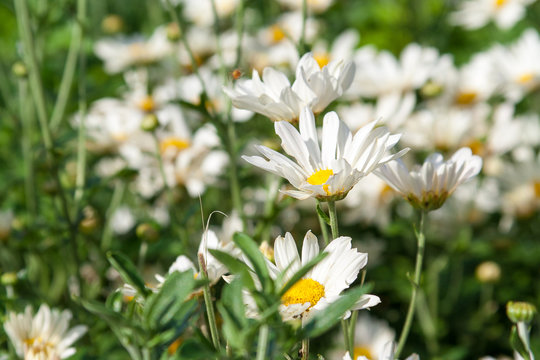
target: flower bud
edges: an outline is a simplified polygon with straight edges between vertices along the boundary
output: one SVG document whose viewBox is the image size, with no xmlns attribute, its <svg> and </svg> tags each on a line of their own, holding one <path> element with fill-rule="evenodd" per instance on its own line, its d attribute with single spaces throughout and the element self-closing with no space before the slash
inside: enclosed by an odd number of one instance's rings
<svg viewBox="0 0 540 360">
<path fill-rule="evenodd" d="M 139 225 L 138 225 L 136 229 L 136 235 L 142 240 L 146 242 L 154 242 L 158 240 L 159 236 L 159 232 L 156 226 L 152 224 L 148 223 L 143 223 Z"/>
<path fill-rule="evenodd" d="M 2 275 L 0 279 L 0 283 L 5 286 L 13 285 L 17 283 L 18 277 L 17 279 L 17 274 L 13 272 L 9 272 L 2 274 Z"/>
<path fill-rule="evenodd" d="M 92 231 L 96 229 L 99 223 L 99 220 L 96 211 L 92 207 L 88 206 L 83 209 L 83 218 L 80 222 L 79 224 L 79 228 L 82 232 L 86 234 L 90 234 Z"/>
<path fill-rule="evenodd" d="M 480 282 L 485 283 L 494 283 L 500 280 L 501 272 L 500 266 L 496 263 L 492 261 L 485 261 L 478 265 L 475 272 L 476 277 Z"/>
<path fill-rule="evenodd" d="M 119 16 L 114 14 L 110 14 L 103 19 L 101 23 L 101 27 L 103 31 L 104 32 L 108 34 L 115 34 L 123 30 L 124 24 L 123 19 Z"/>
<path fill-rule="evenodd" d="M 19 77 L 23 78 L 27 76 L 28 72 L 26 65 L 22 62 L 20 61 L 18 61 L 13 64 L 12 69 L 13 74 L 14 74 L 18 77 Z"/>
<path fill-rule="evenodd" d="M 274 249 L 269 245 L 267 241 L 263 241 L 259 247 L 259 248 L 262 253 L 268 260 L 273 261 L 274 261 Z"/>
<path fill-rule="evenodd" d="M 439 84 L 435 82 L 429 81 L 420 89 L 420 91 L 422 96 L 429 98 L 435 97 L 441 94 L 443 90 L 443 87 Z"/>
<path fill-rule="evenodd" d="M 152 113 L 145 115 L 141 123 L 141 129 L 145 131 L 150 132 L 154 131 L 159 125 L 159 121 L 156 115 Z"/>
<path fill-rule="evenodd" d="M 524 322 L 525 323 L 530 323 L 537 311 L 535 306 L 530 303 L 526 302 L 518 302 L 508 301 L 506 308 L 508 318 L 514 323 Z"/>
<path fill-rule="evenodd" d="M 169 23 L 166 28 L 166 32 L 168 40 L 174 42 L 174 41 L 178 41 L 181 37 L 182 33 L 180 29 L 176 23 Z"/>
</svg>

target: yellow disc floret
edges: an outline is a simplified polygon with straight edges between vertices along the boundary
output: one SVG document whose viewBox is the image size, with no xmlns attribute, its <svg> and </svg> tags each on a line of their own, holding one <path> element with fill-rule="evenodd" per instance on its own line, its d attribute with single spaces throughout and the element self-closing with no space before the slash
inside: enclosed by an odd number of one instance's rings
<svg viewBox="0 0 540 360">
<path fill-rule="evenodd" d="M 495 4 L 496 8 L 500 8 L 505 5 L 505 2 L 506 4 L 507 0 L 495 0 Z"/>
<path fill-rule="evenodd" d="M 477 98 L 477 94 L 476 93 L 471 91 L 472 92 L 462 92 L 457 95 L 455 100 L 457 104 L 462 105 L 469 105 L 473 103 L 476 99 Z"/>
<path fill-rule="evenodd" d="M 330 62 L 330 55 L 327 53 L 315 53 L 314 56 L 313 56 L 316 61 L 321 69 L 325 66 Z"/>
<path fill-rule="evenodd" d="M 141 110 L 147 112 L 151 112 L 155 110 L 156 106 L 154 99 L 150 96 L 147 96 L 141 100 L 138 105 Z"/>
<path fill-rule="evenodd" d="M 315 280 L 309 278 L 305 278 L 300 280 L 291 287 L 282 297 L 282 303 L 287 306 L 294 304 L 303 304 L 309 302 L 310 306 L 308 309 L 312 307 L 317 304 L 320 299 L 325 296 L 325 291 L 324 286 Z"/>
<path fill-rule="evenodd" d="M 160 142 L 160 149 L 162 154 L 172 148 L 177 152 L 188 148 L 190 145 L 189 141 L 180 138 L 174 137 L 170 137 L 166 138 Z"/>
<path fill-rule="evenodd" d="M 358 346 L 354 348 L 354 355 L 353 359 L 357 359 L 358 357 L 363 356 L 370 360 L 373 360 L 374 358 L 370 348 L 363 346 Z"/>
<path fill-rule="evenodd" d="M 526 84 L 530 82 L 534 78 L 534 74 L 532 73 L 527 73 L 520 75 L 517 80 L 518 83 L 522 84 Z"/>
<path fill-rule="evenodd" d="M 323 169 L 315 172 L 312 175 L 307 178 L 307 182 L 312 185 L 322 185 L 326 183 L 331 175 L 333 175 L 333 170 L 331 169 Z"/>
</svg>

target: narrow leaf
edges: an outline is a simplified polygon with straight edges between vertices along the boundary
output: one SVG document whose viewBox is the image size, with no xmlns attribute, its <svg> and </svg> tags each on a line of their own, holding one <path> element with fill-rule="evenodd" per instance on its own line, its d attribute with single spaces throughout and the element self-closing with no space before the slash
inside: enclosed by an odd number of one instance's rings
<svg viewBox="0 0 540 360">
<path fill-rule="evenodd" d="M 127 257 L 120 253 L 116 252 L 108 252 L 107 257 L 112 266 L 119 272 L 123 280 L 127 283 L 133 286 L 139 293 L 145 297 L 151 292 L 147 289 L 144 282 L 142 278 L 139 274 L 135 266 Z"/>
<path fill-rule="evenodd" d="M 272 292 L 273 283 L 270 278 L 269 273 L 264 256 L 259 249 L 255 241 L 251 239 L 248 235 L 241 233 L 236 233 L 232 239 L 250 261 L 259 280 L 261 282 L 262 288 L 268 292 Z"/>
</svg>

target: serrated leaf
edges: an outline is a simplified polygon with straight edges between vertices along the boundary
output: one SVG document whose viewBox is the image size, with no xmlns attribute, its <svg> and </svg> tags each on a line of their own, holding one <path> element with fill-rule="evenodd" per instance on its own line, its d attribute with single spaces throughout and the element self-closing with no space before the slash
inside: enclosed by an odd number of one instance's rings
<svg viewBox="0 0 540 360">
<path fill-rule="evenodd" d="M 341 295 L 339 299 L 332 303 L 323 311 L 318 312 L 306 326 L 302 329 L 303 337 L 310 338 L 318 336 L 322 334 L 334 326 L 342 319 L 344 314 L 353 307 L 353 306 L 368 290 L 366 286 L 354 288 Z"/>
<path fill-rule="evenodd" d="M 255 289 L 255 285 L 252 278 L 250 274 L 251 270 L 246 264 L 235 258 L 229 254 L 219 250 L 213 249 L 209 249 L 209 252 L 219 261 L 229 269 L 233 274 L 240 275 L 243 285 L 250 291 Z"/>
<path fill-rule="evenodd" d="M 247 235 L 243 233 L 236 233 L 233 238 L 234 242 L 237 246 L 245 255 L 251 263 L 254 271 L 258 278 L 264 291 L 271 293 L 273 288 L 273 282 L 270 278 L 269 273 L 264 256 L 260 251 L 256 243 Z"/>
<path fill-rule="evenodd" d="M 119 272 L 123 280 L 127 283 L 131 285 L 144 297 L 150 294 L 150 290 L 146 288 L 145 284 L 142 278 L 139 274 L 135 266 L 127 257 L 120 253 L 116 252 L 108 252 L 107 257 L 112 266 Z"/>
<path fill-rule="evenodd" d="M 305 275 L 316 265 L 329 254 L 326 252 L 321 252 L 314 258 L 307 263 L 296 272 L 283 287 L 279 292 L 279 296 L 282 297 L 286 292 L 288 290 L 295 284 Z M 284 274 L 288 271 L 282 271 L 281 274 Z"/>
</svg>

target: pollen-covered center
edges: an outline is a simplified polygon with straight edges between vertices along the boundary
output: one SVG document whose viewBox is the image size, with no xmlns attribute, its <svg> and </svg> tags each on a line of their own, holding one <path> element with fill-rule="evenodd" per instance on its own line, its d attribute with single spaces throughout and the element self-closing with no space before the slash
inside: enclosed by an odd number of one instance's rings
<svg viewBox="0 0 540 360">
<path fill-rule="evenodd" d="M 363 356 L 370 360 L 373 360 L 374 358 L 371 349 L 367 347 L 363 346 L 358 346 L 354 348 L 354 355 L 353 359 L 357 359 L 358 357 Z"/>
<path fill-rule="evenodd" d="M 315 172 L 312 175 L 307 178 L 307 182 L 312 185 L 322 185 L 326 183 L 331 175 L 333 175 L 333 170 L 331 169 L 323 169 Z"/>
<path fill-rule="evenodd" d="M 507 1 L 508 0 L 495 0 L 495 4 L 496 8 L 500 8 L 504 6 Z"/>
<path fill-rule="evenodd" d="M 313 55 L 313 56 L 316 61 L 321 69 L 325 66 L 330 62 L 330 55 L 327 53 L 317 53 Z"/>
<path fill-rule="evenodd" d="M 152 96 L 145 96 L 138 104 L 139 108 L 143 111 L 147 112 L 151 112 L 155 110 L 156 106 L 156 104 Z"/>
<path fill-rule="evenodd" d="M 45 341 L 40 336 L 32 338 L 26 339 L 24 341 L 24 347 L 25 359 L 42 359 L 40 358 L 49 359 L 56 359 L 58 355 L 56 354 L 55 347 L 51 342 Z"/>
<path fill-rule="evenodd" d="M 477 93 L 472 91 L 468 92 L 462 92 L 457 95 L 455 100 L 457 104 L 462 105 L 469 105 L 473 103 L 477 98 Z"/>
<path fill-rule="evenodd" d="M 522 84 L 526 84 L 530 82 L 534 78 L 534 74 L 532 73 L 527 73 L 520 75 L 517 80 L 518 83 Z"/>
<path fill-rule="evenodd" d="M 282 296 L 281 300 L 284 305 L 301 304 L 309 302 L 310 304 L 309 309 L 318 303 L 321 298 L 325 296 L 325 291 L 324 286 L 315 280 L 309 278 L 305 278 L 298 281 Z"/>
</svg>

